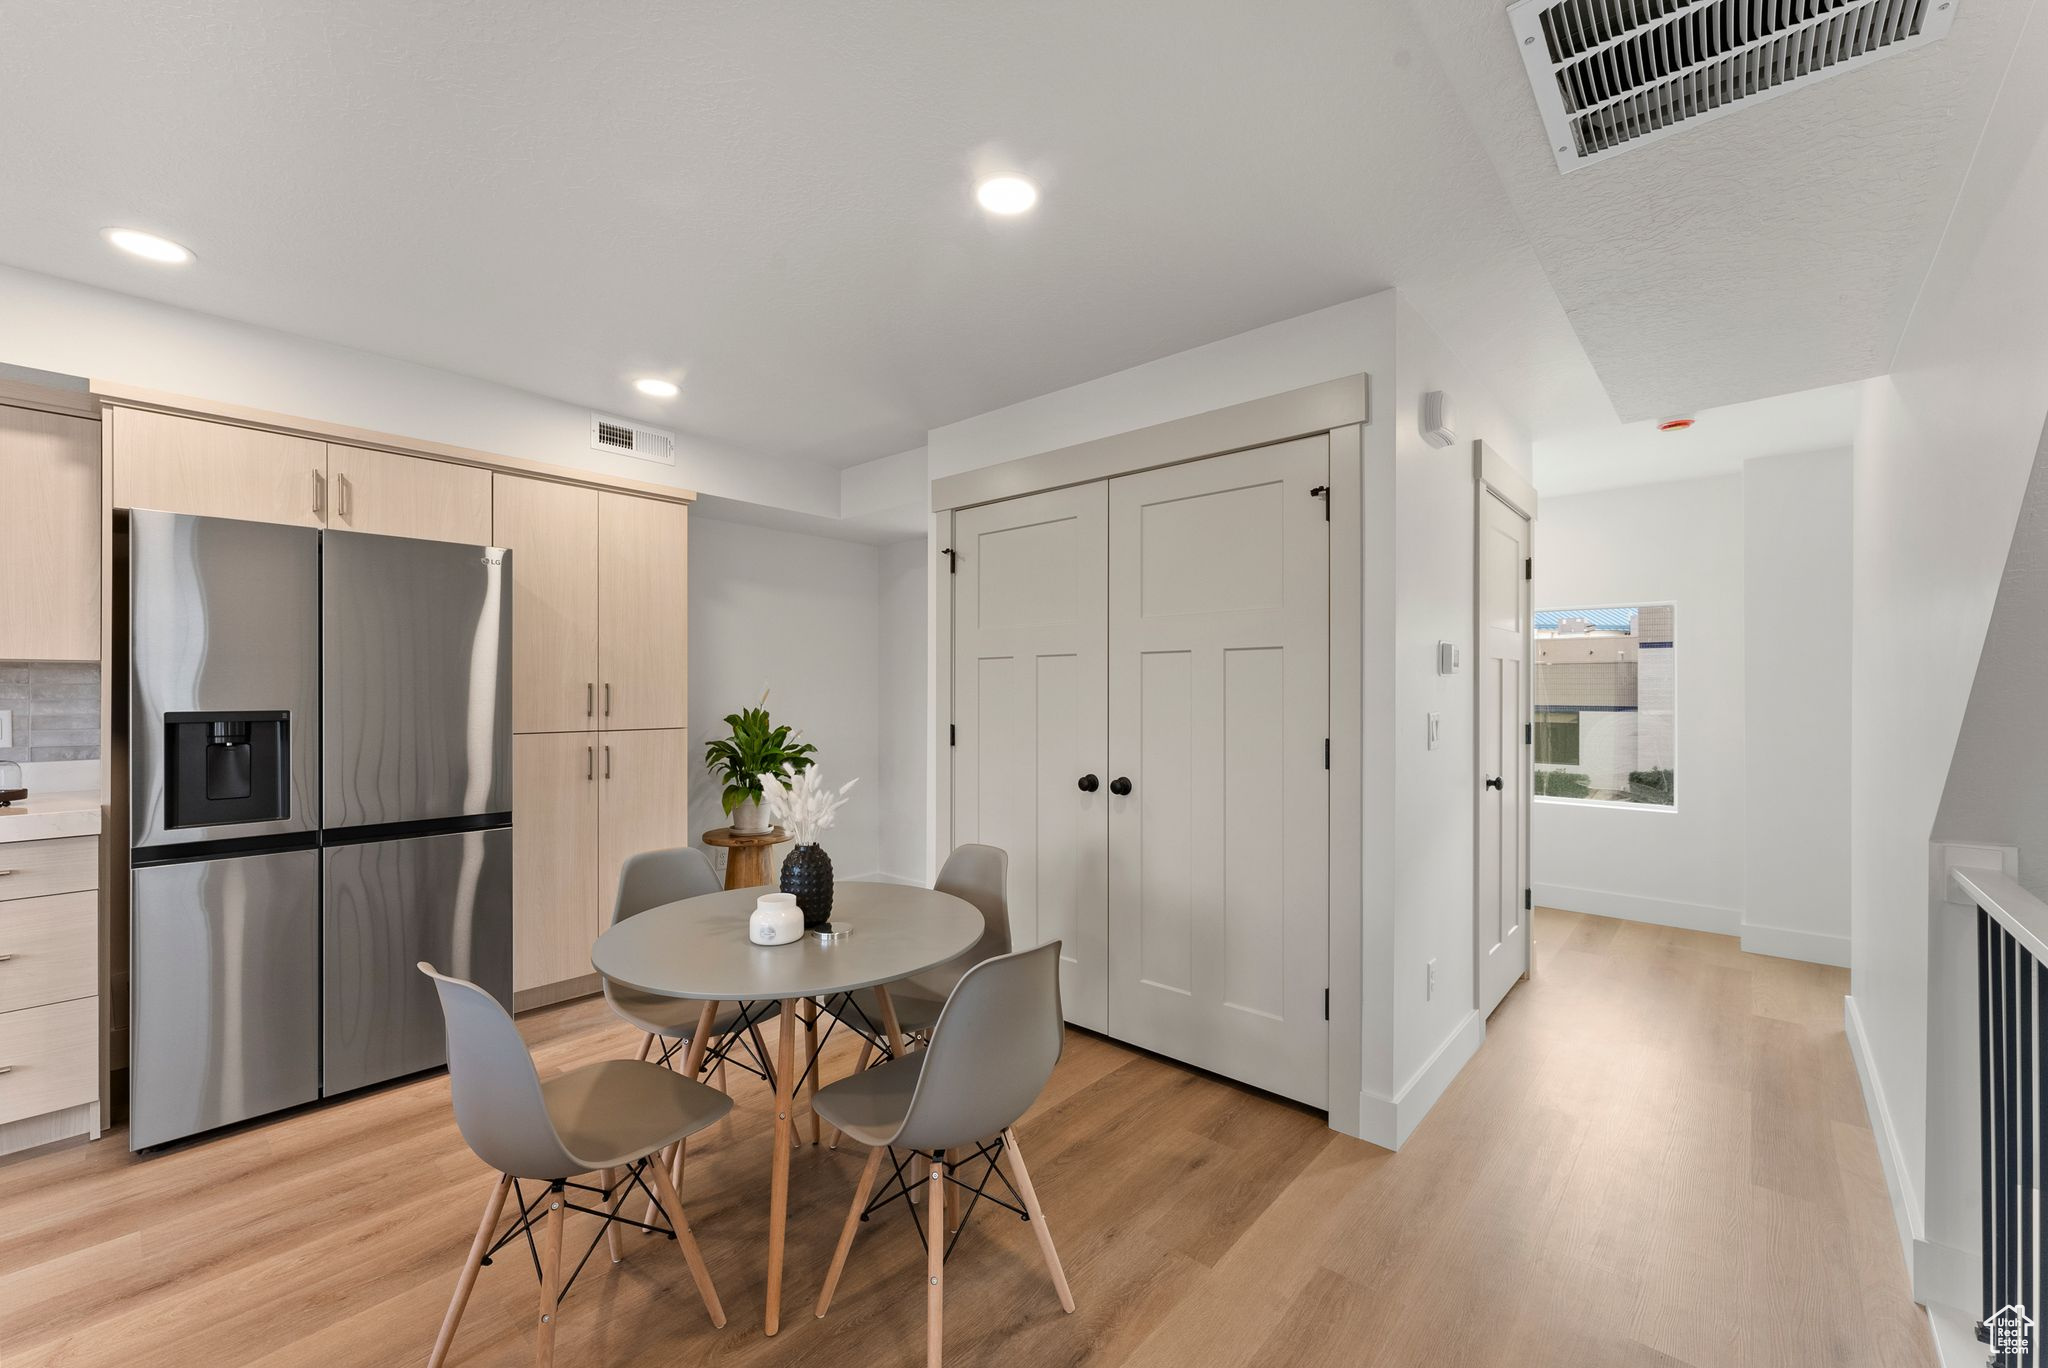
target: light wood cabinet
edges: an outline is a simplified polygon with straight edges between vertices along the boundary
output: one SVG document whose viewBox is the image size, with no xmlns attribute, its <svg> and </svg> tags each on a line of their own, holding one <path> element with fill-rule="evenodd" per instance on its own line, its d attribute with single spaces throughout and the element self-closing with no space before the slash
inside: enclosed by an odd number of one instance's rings
<svg viewBox="0 0 2048 1368">
<path fill-rule="evenodd" d="M 599 495 L 599 636 L 600 726 L 606 730 L 679 728 L 687 725 L 687 506 L 607 493 Z"/>
<path fill-rule="evenodd" d="M 328 505 L 326 444 L 300 437 L 150 411 L 117 407 L 107 411 L 112 430 L 114 506 L 322 527 Z"/>
<path fill-rule="evenodd" d="M 96 889 L 79 892 L 0 902 L 0 1014 L 51 1003 L 95 996 L 98 990 L 98 899 Z"/>
<path fill-rule="evenodd" d="M 0 1014 L 0 1085 L 0 1126 L 58 1111 L 95 1104 L 98 1099 L 98 1001 L 95 996 Z M 5 1148 L 6 1135 L 0 1131 L 0 1150 Z"/>
<path fill-rule="evenodd" d="M 523 991 L 591 974 L 591 946 L 604 924 L 591 891 L 598 885 L 600 802 L 597 749 L 599 738 L 595 732 L 516 735 L 513 744 L 514 780 L 514 989 Z"/>
<path fill-rule="evenodd" d="M 0 1156 L 80 1134 L 97 1137 L 100 1126 L 100 940 L 98 874 L 99 837 L 83 836 L 0 843 Z"/>
<path fill-rule="evenodd" d="M 512 549 L 514 593 L 513 728 L 518 733 L 578 730 L 596 725 L 599 617 L 599 494 L 590 489 L 501 474 L 493 476 L 494 544 Z"/>
<path fill-rule="evenodd" d="M 0 597 L 0 660 L 96 660 L 99 656 L 100 423 L 67 415 L 10 407 L 0 409 L 0 488 L 6 492 L 7 571 Z"/>
<path fill-rule="evenodd" d="M 689 844 L 687 803 L 687 736 L 683 729 L 600 733 L 598 763 L 600 854 L 597 900 L 607 924 L 620 869 L 627 858 L 640 852 Z"/>
<path fill-rule="evenodd" d="M 484 469 L 372 449 L 330 444 L 326 448 L 331 504 L 327 525 L 335 529 L 480 545 L 493 544 L 493 475 Z"/>
</svg>

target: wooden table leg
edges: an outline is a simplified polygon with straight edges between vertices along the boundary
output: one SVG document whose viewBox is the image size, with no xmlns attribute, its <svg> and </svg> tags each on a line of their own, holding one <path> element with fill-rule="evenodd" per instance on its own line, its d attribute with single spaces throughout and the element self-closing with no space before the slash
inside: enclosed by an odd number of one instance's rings
<svg viewBox="0 0 2048 1368">
<path fill-rule="evenodd" d="M 720 1003 L 715 1000 L 702 1003 L 696 1027 L 685 1055 L 684 1076 L 695 1082 L 711 1043 L 711 1035 Z M 686 1141 L 678 1141 L 665 1156 L 656 1156 L 653 1162 L 668 1165 L 672 1181 L 679 1190 L 682 1184 Z M 654 1225 L 658 1206 L 656 1198 L 650 1196 L 642 1224 Z"/>
<path fill-rule="evenodd" d="M 802 1009 L 808 1059 L 806 1072 L 807 1082 L 807 1096 L 810 1112 L 811 1143 L 815 1145 L 821 1142 L 821 1123 L 815 1108 L 815 1100 L 819 1088 L 821 1066 L 818 1058 L 817 1003 L 814 998 L 804 998 Z"/>
<path fill-rule="evenodd" d="M 783 1000 L 780 1006 L 777 1047 L 776 1116 L 771 1171 L 771 1198 L 767 1276 L 765 1333 L 772 1336 L 779 1330 L 781 1292 L 788 1195 L 795 1066 L 796 1000 Z"/>
</svg>

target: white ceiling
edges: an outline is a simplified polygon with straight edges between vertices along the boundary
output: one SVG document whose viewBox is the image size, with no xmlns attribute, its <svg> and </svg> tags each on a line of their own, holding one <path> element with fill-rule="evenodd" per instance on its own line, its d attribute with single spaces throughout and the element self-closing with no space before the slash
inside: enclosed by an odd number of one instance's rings
<svg viewBox="0 0 2048 1368">
<path fill-rule="evenodd" d="M 1739 471 L 1746 459 L 1851 447 L 1857 427 L 1860 385 L 1843 384 L 1700 411 L 1692 428 L 1676 432 L 1658 432 L 1656 420 L 1604 425 L 1588 430 L 1538 439 L 1533 445 L 1534 481 L 1545 497 L 1602 489 L 1707 477 Z"/>
<path fill-rule="evenodd" d="M 842 466 L 918 445 L 927 429 L 1259 325 L 1398 284 L 1537 434 L 1575 431 L 1629 417 L 1777 393 L 1881 371 L 1954 191 L 2022 4 L 1969 0 L 1947 41 L 1563 179 L 1554 171 L 1499 0 L 1297 0 L 1284 11 L 1223 0 L 1056 0 L 1024 6 L 845 0 L 828 5 L 612 0 L 602 4 L 76 0 L 7 8 L 0 74 L 0 261 L 480 376 L 755 450 Z M 1044 188 L 1038 211 L 992 221 L 972 205 L 973 180 L 991 170 L 1022 170 Z M 145 227 L 186 243 L 199 259 L 170 271 L 113 254 L 96 235 L 110 223 Z M 680 400 L 642 400 L 626 381 L 651 372 L 680 380 Z"/>
</svg>

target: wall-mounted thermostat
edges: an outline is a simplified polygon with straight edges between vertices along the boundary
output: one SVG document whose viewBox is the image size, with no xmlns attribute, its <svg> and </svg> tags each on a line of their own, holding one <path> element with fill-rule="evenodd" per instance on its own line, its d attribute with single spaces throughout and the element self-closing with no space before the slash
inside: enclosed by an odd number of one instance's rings
<svg viewBox="0 0 2048 1368">
<path fill-rule="evenodd" d="M 1437 645 L 1437 671 L 1439 675 L 1449 676 L 1456 673 L 1460 663 L 1460 653 L 1456 644 L 1446 641 L 1440 641 Z"/>
</svg>

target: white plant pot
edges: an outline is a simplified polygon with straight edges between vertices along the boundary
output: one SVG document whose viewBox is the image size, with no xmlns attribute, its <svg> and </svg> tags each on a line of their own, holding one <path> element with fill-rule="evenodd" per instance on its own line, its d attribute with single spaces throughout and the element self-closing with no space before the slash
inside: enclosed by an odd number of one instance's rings
<svg viewBox="0 0 2048 1368">
<path fill-rule="evenodd" d="M 770 828 L 764 807 L 758 799 L 743 800 L 733 811 L 730 818 L 730 829 L 737 834 L 765 834 Z"/>
</svg>

